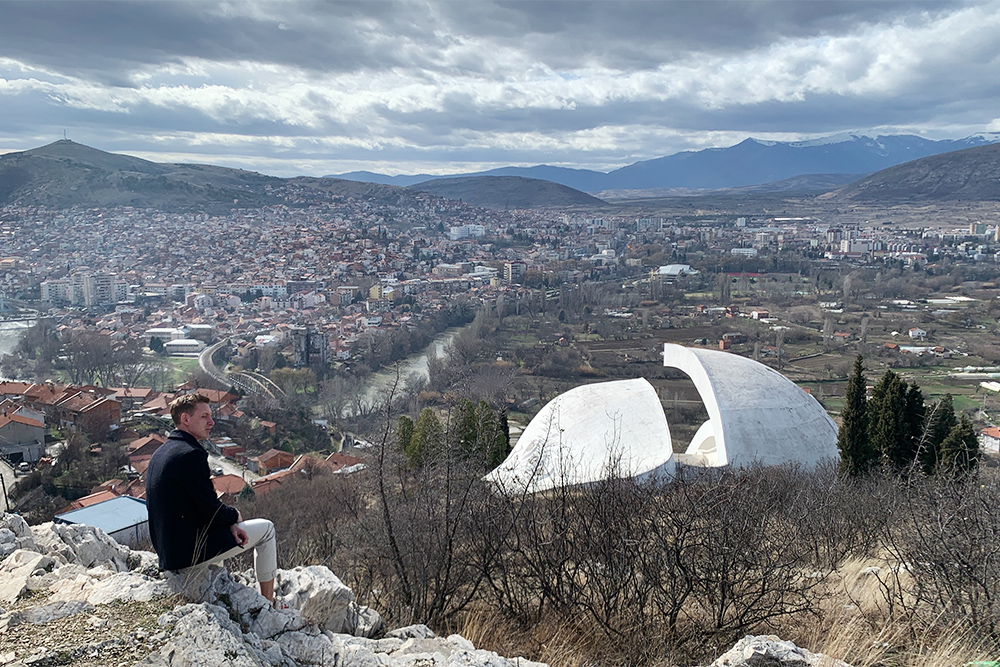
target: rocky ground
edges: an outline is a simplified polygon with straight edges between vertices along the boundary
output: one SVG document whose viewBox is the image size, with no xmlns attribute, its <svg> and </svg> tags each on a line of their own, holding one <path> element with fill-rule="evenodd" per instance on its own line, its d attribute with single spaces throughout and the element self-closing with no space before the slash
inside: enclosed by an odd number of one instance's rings
<svg viewBox="0 0 1000 667">
<path fill-rule="evenodd" d="M 46 524 L 30 527 L 18 515 L 0 514 L 0 667 L 113 666 L 299 667 L 317 665 L 347 667 L 546 667 L 523 658 L 506 658 L 478 648 L 458 634 L 440 638 L 423 624 L 387 630 L 377 611 L 355 604 L 353 593 L 326 567 L 310 566 L 278 571 L 275 592 L 281 608 L 275 609 L 257 591 L 246 573 L 230 573 L 221 567 L 209 567 L 186 577 L 160 576 L 154 554 L 122 547 L 100 530 L 80 525 Z M 712 667 L 849 667 L 845 663 L 806 651 L 775 637 L 747 637 L 715 662 Z"/>
</svg>

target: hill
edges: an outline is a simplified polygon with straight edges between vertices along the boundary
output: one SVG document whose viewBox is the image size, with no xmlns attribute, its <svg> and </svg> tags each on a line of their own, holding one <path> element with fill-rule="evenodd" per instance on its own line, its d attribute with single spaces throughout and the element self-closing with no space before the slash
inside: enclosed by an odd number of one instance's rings
<svg viewBox="0 0 1000 667">
<path fill-rule="evenodd" d="M 867 202 L 882 201 L 922 200 L 951 201 L 1000 201 L 1000 144 L 992 144 L 919 159 L 886 169 L 860 180 L 830 195 L 833 198 Z"/>
<path fill-rule="evenodd" d="M 36 149 L 0 156 L 0 205 L 13 203 L 44 206 L 60 209 L 75 206 L 131 206 L 172 211 L 225 209 L 235 206 L 253 207 L 278 202 L 278 197 L 266 191 L 266 186 L 280 184 L 282 180 L 257 173 L 206 165 L 156 163 L 133 157 L 109 153 L 66 140 L 62 140 Z"/>
<path fill-rule="evenodd" d="M 476 177 L 437 179 L 418 184 L 412 188 L 450 199 L 460 200 L 473 205 L 502 210 L 545 207 L 547 206 L 604 205 L 603 201 L 595 197 L 563 185 L 545 180 L 513 176 L 482 176 Z"/>
<path fill-rule="evenodd" d="M 54 208 L 128 206 L 174 212 L 190 211 L 221 212 L 237 207 L 251 208 L 280 203 L 299 205 L 331 197 L 347 197 L 366 200 L 379 204 L 402 204 L 412 202 L 417 195 L 405 188 L 344 180 L 303 177 L 290 179 L 277 178 L 243 170 L 209 165 L 157 163 L 130 156 L 106 152 L 67 140 L 62 140 L 35 149 L 0 156 L 0 206 L 13 203 Z"/>
<path fill-rule="evenodd" d="M 460 178 L 482 176 L 518 176 L 547 180 L 592 194 L 625 191 L 652 190 L 698 190 L 761 186 L 769 191 L 787 191 L 785 180 L 808 175 L 850 175 L 869 174 L 910 160 L 1000 141 L 1000 133 L 969 136 L 963 139 L 935 141 L 912 135 L 869 136 L 857 134 L 843 134 L 809 141 L 789 142 L 766 141 L 749 138 L 734 146 L 682 152 L 659 158 L 635 163 L 607 173 L 597 171 L 541 165 L 530 167 L 505 167 L 482 172 L 449 175 L 442 178 Z M 387 176 L 368 172 L 350 172 L 337 178 L 395 185 L 412 185 L 433 178 L 426 175 Z"/>
</svg>

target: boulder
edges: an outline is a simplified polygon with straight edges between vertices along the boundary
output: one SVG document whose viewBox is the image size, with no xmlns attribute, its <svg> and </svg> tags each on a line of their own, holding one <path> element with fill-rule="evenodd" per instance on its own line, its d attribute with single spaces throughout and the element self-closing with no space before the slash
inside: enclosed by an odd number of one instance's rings
<svg viewBox="0 0 1000 667">
<path fill-rule="evenodd" d="M 371 608 L 350 602 L 344 624 L 341 630 L 342 633 L 360 637 L 372 638 L 381 636 L 385 630 L 385 625 L 379 613 Z"/>
<path fill-rule="evenodd" d="M 282 634 L 276 641 L 285 656 L 297 664 L 320 665 L 328 665 L 335 667 L 340 664 L 340 656 L 343 651 L 343 647 L 340 641 L 322 633 L 311 633 L 303 631 L 294 631 Z"/>
<path fill-rule="evenodd" d="M 33 576 L 41 575 L 53 568 L 55 564 L 54 558 L 32 551 L 20 549 L 13 552 L 0 563 L 0 601 L 11 603 L 15 601 L 29 590 L 29 579 Z"/>
<path fill-rule="evenodd" d="M 224 608 L 209 604 L 193 604 L 189 603 L 161 616 L 158 622 L 163 627 L 169 629 L 170 635 L 159 651 L 152 654 L 141 664 L 173 667 L 205 665 L 232 667 L 258 667 L 275 664 L 262 652 L 245 641 L 239 627 L 232 621 Z"/>
<path fill-rule="evenodd" d="M 101 529 L 80 524 L 58 524 L 50 522 L 31 527 L 33 539 L 39 551 L 68 563 L 75 563 L 90 568 L 102 566 L 113 572 L 123 572 L 128 570 L 129 548 L 118 544 Z"/>
<path fill-rule="evenodd" d="M 742 639 L 731 649 L 712 663 L 711 667 L 851 667 L 847 663 L 822 654 L 816 654 L 798 647 L 794 643 L 782 640 L 775 636 L 748 636 Z"/>
<path fill-rule="evenodd" d="M 325 566 L 314 565 L 286 570 L 278 570 L 275 585 L 275 595 L 277 600 L 299 611 L 306 622 L 336 633 L 342 633 L 349 625 L 348 621 L 350 605 L 354 600 L 353 592 Z M 347 632 L 352 633 L 352 627 Z"/>
<path fill-rule="evenodd" d="M 32 533 L 28 525 L 23 518 L 16 514 L 2 513 L 0 517 L 0 560 L 4 559 L 18 549 L 34 551 L 38 551 L 33 539 Z"/>
</svg>

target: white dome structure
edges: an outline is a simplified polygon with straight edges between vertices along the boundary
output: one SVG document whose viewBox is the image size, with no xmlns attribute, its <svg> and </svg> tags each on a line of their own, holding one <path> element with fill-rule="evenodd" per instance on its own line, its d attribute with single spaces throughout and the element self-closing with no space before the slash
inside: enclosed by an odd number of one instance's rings
<svg viewBox="0 0 1000 667">
<path fill-rule="evenodd" d="M 508 494 L 533 493 L 558 487 L 593 483 L 613 475 L 642 478 L 672 476 L 674 472 L 673 450 L 667 421 L 655 389 L 644 378 L 581 385 L 558 396 L 543 407 L 527 426 L 506 460 L 485 478 L 501 491 Z"/>
<path fill-rule="evenodd" d="M 680 462 L 687 464 L 713 467 L 726 465 L 740 467 L 752 464 L 775 465 L 793 462 L 812 467 L 825 459 L 838 459 L 836 426 L 816 399 L 779 373 L 764 365 L 738 355 L 714 350 L 689 348 L 674 344 L 664 344 L 664 366 L 682 371 L 692 379 L 710 418 L 700 426 Z"/>
</svg>

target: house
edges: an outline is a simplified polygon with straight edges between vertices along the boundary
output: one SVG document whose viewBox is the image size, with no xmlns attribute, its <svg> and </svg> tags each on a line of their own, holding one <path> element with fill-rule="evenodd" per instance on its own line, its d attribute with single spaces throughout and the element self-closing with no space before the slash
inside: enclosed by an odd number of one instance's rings
<svg viewBox="0 0 1000 667">
<path fill-rule="evenodd" d="M 128 457 L 129 465 L 140 473 L 144 473 L 149 461 L 156 450 L 166 442 L 166 437 L 158 434 L 151 434 L 145 437 L 135 440 L 127 446 Z"/>
<path fill-rule="evenodd" d="M 0 451 L 11 463 L 18 463 L 22 462 L 37 463 L 44 454 L 45 427 L 43 422 L 23 415 L 5 410 L 0 413 Z"/>
<path fill-rule="evenodd" d="M 229 502 L 237 498 L 247 484 L 240 476 L 233 474 L 225 474 L 212 477 L 212 485 L 217 495 L 222 502 Z"/>
<path fill-rule="evenodd" d="M 131 387 L 114 388 L 115 393 L 114 396 L 122 405 L 122 410 L 128 414 L 137 406 L 143 405 L 154 393 L 151 388 Z"/>
<path fill-rule="evenodd" d="M 765 310 L 753 310 L 750 314 L 750 318 L 755 320 L 759 320 L 766 319 L 770 317 L 769 311 Z"/>
<path fill-rule="evenodd" d="M 256 457 L 258 464 L 258 474 L 265 476 L 273 472 L 291 467 L 295 460 L 295 456 L 288 452 L 272 448 L 266 452 Z"/>
<path fill-rule="evenodd" d="M 923 340 L 927 335 L 926 331 L 918 327 L 915 327 L 908 330 L 908 336 L 912 339 L 918 339 Z"/>
<path fill-rule="evenodd" d="M 1000 453 L 1000 428 L 994 427 L 989 427 L 981 431 L 979 435 L 979 440 L 981 448 L 985 451 Z"/>
<path fill-rule="evenodd" d="M 149 540 L 148 513 L 145 501 L 128 496 L 119 496 L 95 504 L 66 512 L 55 516 L 54 522 L 65 524 L 83 524 L 101 529 L 118 542 L 134 548 Z"/>
<path fill-rule="evenodd" d="M 98 491 L 73 501 L 59 511 L 60 514 L 90 506 L 118 497 L 120 494 L 116 493 L 113 489 L 102 489 Z"/>
<path fill-rule="evenodd" d="M 119 426 L 121 415 L 121 403 L 113 397 L 113 392 L 110 397 L 94 390 L 67 391 L 56 403 L 55 417 L 61 427 L 75 428 L 81 430 L 96 439 L 103 439 L 111 429 Z"/>
</svg>

